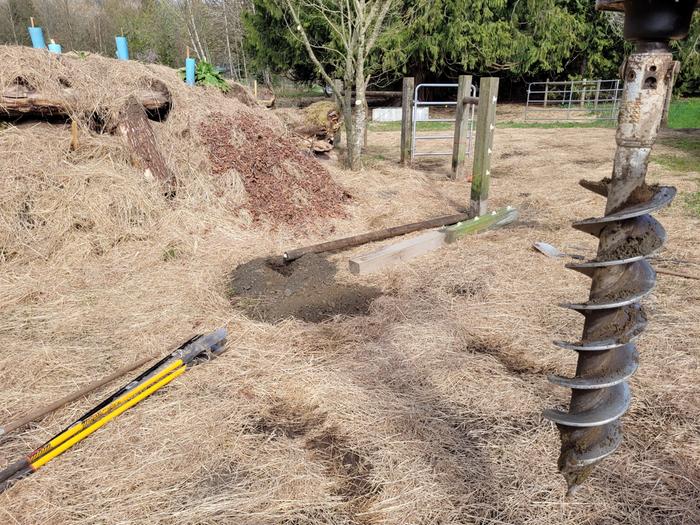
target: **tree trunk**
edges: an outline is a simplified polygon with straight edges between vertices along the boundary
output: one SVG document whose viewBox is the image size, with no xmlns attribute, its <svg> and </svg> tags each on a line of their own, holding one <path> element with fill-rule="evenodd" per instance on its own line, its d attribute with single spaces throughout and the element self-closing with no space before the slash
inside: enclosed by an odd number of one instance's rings
<svg viewBox="0 0 700 525">
<path fill-rule="evenodd" d="M 224 24 L 226 36 L 226 44 L 229 63 L 230 72 L 230 76 L 233 77 L 233 63 L 231 47 L 229 32 L 229 28 L 227 12 L 227 5 L 226 0 L 222 0 L 222 8 L 223 12 Z"/>
</svg>

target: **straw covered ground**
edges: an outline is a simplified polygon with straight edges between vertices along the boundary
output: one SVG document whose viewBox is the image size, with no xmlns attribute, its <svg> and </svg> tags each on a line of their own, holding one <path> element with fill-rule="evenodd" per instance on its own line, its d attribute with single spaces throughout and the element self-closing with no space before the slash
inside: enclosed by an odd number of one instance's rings
<svg viewBox="0 0 700 525">
<path fill-rule="evenodd" d="M 25 67 L 14 49 L 0 51 L 4 82 L 15 71 L 34 70 L 36 83 L 60 66 L 110 84 L 103 94 L 92 91 L 92 104 L 114 108 L 129 91 L 119 83 L 154 74 L 170 88 L 174 103 L 166 122 L 152 124 L 168 162 L 180 181 L 175 198 L 165 198 L 161 187 L 131 166 L 121 138 L 82 127 L 80 148 L 69 153 L 70 125 L 26 121 L 0 129 L 0 424 L 23 411 L 44 404 L 143 355 L 158 355 L 194 334 L 226 325 L 230 332 L 228 351 L 216 360 L 197 367 L 0 496 L 0 523 L 43 524 L 569 524 L 690 524 L 700 522 L 699 296 L 697 282 L 660 275 L 657 289 L 646 302 L 652 321 L 640 344 L 643 364 L 632 382 L 634 404 L 625 418 L 626 441 L 573 500 L 564 499 L 565 485 L 556 470 L 558 431 L 540 416 L 541 409 L 567 402 L 567 392 L 547 384 L 546 372 L 571 373 L 575 357 L 552 347 L 550 339 L 580 336 L 581 319 L 555 304 L 586 297 L 587 279 L 532 251 L 531 243 L 541 239 L 573 252 L 591 251 L 594 241 L 568 227 L 571 220 L 601 213 L 603 199 L 576 186 L 577 179 L 609 176 L 614 144 L 613 129 L 503 129 L 495 135 L 491 207 L 513 204 L 522 211 L 518 224 L 480 235 L 377 274 L 356 278 L 347 271 L 347 258 L 370 247 L 331 255 L 338 283 L 378 288 L 367 315 L 334 317 L 318 324 L 291 318 L 275 324 L 250 319 L 228 296 L 229 275 L 237 265 L 309 243 L 456 212 L 465 205 L 468 187 L 445 179 L 443 164 L 427 163 L 414 170 L 397 167 L 399 133 L 370 133 L 366 170 L 352 174 L 330 163 L 309 165 L 318 176 L 327 169 L 328 208 L 306 198 L 302 163 L 288 160 L 280 178 L 302 180 L 291 206 L 313 205 L 300 227 L 250 208 L 244 174 L 211 163 L 205 128 L 212 111 L 220 124 L 243 114 L 257 126 L 279 129 L 274 114 L 200 88 L 188 90 L 169 69 L 92 57 Z M 0 467 L 36 447 L 97 402 L 115 385 L 65 408 L 0 442 Z M 700 261 L 697 231 L 700 221 L 684 206 L 682 197 L 660 216 L 670 236 L 665 256 Z M 674 183 L 682 192 L 695 191 L 698 173 L 674 174 L 652 162 L 649 180 Z M 256 140 L 234 131 L 231 140 L 253 155 Z M 275 174 L 278 164 L 262 158 Z"/>
</svg>

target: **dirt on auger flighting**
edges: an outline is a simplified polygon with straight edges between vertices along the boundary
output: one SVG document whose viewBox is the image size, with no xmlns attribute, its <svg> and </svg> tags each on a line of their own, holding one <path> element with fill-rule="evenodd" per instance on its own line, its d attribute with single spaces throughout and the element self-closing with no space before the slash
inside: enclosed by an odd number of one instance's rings
<svg viewBox="0 0 700 525">
<path fill-rule="evenodd" d="M 337 315 L 352 316 L 369 314 L 370 303 L 382 293 L 379 289 L 360 285 L 345 285 L 335 281 L 336 265 L 319 255 L 311 253 L 287 264 L 280 258 L 259 258 L 240 265 L 232 272 L 229 288 L 233 303 L 244 310 L 250 318 L 270 322 L 276 322 L 292 317 L 315 323 L 330 319 Z"/>
</svg>

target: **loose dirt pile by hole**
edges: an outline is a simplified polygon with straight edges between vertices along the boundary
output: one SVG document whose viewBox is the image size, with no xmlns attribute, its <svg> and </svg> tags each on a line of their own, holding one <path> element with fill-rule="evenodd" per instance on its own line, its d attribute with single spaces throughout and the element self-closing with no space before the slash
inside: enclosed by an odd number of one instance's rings
<svg viewBox="0 0 700 525">
<path fill-rule="evenodd" d="M 232 273 L 229 286 L 229 293 L 236 305 L 244 310 L 250 318 L 271 322 L 276 322 L 293 317 L 309 322 L 318 323 L 338 315 L 352 316 L 367 315 L 372 301 L 382 294 L 378 289 L 357 285 L 351 286 L 337 283 L 334 278 L 336 269 L 334 265 L 318 254 L 308 254 L 288 264 L 267 258 L 256 259 L 238 266 Z"/>
<path fill-rule="evenodd" d="M 256 221 L 264 216 L 277 224 L 285 224 L 298 227 L 323 218 L 343 216 L 342 204 L 347 195 L 334 183 L 327 170 L 311 156 L 300 151 L 292 141 L 277 134 L 269 127 L 251 115 L 241 114 L 234 118 L 218 113 L 209 114 L 208 119 L 200 124 L 199 131 L 207 147 L 213 173 L 219 176 L 233 170 L 241 176 L 248 197 L 247 206 Z"/>
</svg>

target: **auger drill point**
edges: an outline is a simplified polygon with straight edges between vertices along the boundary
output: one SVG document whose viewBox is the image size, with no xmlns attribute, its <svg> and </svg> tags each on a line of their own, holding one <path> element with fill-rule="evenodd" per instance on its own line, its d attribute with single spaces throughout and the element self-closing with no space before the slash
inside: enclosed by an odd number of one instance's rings
<svg viewBox="0 0 700 525">
<path fill-rule="evenodd" d="M 647 320 L 640 302 L 655 286 L 656 274 L 647 259 L 665 244 L 666 234 L 660 223 L 650 214 L 670 204 L 677 191 L 672 187 L 646 185 L 645 179 L 650 152 L 657 136 L 673 65 L 668 41 L 684 38 L 688 32 L 693 11 L 700 4 L 700 0 L 597 0 L 596 9 L 624 11 L 624 36 L 636 46 L 624 65 L 624 83 L 616 137 L 617 147 L 611 179 L 598 182 L 581 181 L 582 186 L 607 198 L 604 216 L 574 223 L 573 227 L 599 239 L 597 255 L 593 260 L 566 266 L 593 279 L 587 302 L 562 305 L 584 316 L 583 338 L 576 342 L 555 341 L 556 346 L 579 353 L 575 377 L 549 376 L 553 384 L 573 389 L 568 411 L 548 409 L 543 415 L 558 425 L 561 437 L 561 451 L 558 466 L 568 485 L 568 494 L 572 495 L 590 474 L 595 466 L 619 447 L 622 437 L 620 418 L 629 408 L 631 397 L 627 381 L 637 370 L 638 356 L 635 340 L 645 328 Z"/>
</svg>

